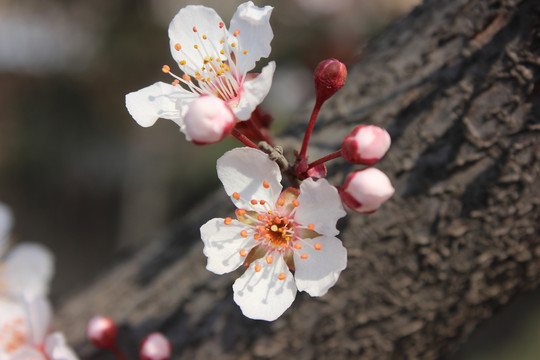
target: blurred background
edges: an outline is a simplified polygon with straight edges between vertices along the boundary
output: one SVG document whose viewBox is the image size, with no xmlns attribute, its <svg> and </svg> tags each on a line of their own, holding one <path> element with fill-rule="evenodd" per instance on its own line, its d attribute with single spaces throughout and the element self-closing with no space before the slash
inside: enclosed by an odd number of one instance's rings
<svg viewBox="0 0 540 360">
<path fill-rule="evenodd" d="M 236 145 L 233 140 L 210 146 L 199 147 L 187 142 L 174 123 L 162 119 L 151 128 L 141 128 L 131 118 L 124 106 L 124 95 L 158 81 L 171 81 L 161 70 L 162 64 L 172 64 L 167 37 L 168 23 L 180 8 L 188 4 L 202 4 L 214 7 L 227 24 L 240 1 L 118 0 L 0 0 L 0 201 L 12 208 L 16 222 L 13 237 L 15 241 L 31 241 L 44 243 L 56 254 L 56 271 L 52 292 L 53 302 L 76 291 L 136 248 L 166 228 L 218 185 L 214 162 L 226 149 Z M 333 56 L 350 65 L 360 56 L 364 44 L 417 4 L 420 0 L 290 0 L 286 1 L 254 1 L 258 6 L 275 5 L 271 20 L 275 35 L 270 58 L 278 63 L 272 90 L 262 106 L 274 116 L 278 130 L 313 99 L 312 70 L 322 60 Z M 529 326 L 515 321 L 515 315 L 502 324 L 516 337 L 524 338 L 519 332 Z M 499 350 L 488 347 L 489 359 L 510 359 Z M 460 355 L 460 359 L 483 359 L 474 346 L 472 350 Z M 540 320 L 540 310 L 529 304 L 536 317 Z M 531 344 L 540 343 L 537 330 Z"/>
</svg>

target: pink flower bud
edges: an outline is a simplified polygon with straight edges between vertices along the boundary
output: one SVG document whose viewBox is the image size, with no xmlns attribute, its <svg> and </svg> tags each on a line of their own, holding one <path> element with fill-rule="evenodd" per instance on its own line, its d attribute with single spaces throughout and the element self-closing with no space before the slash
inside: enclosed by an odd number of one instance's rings
<svg viewBox="0 0 540 360">
<path fill-rule="evenodd" d="M 155 332 L 148 335 L 141 343 L 140 352 L 139 351 L 141 360 L 166 360 L 170 358 L 171 354 L 171 344 L 165 336 L 157 332 Z"/>
<path fill-rule="evenodd" d="M 346 136 L 342 145 L 341 152 L 342 156 L 348 161 L 353 163 L 367 165 L 372 165 L 385 155 L 389 148 L 391 143 L 391 137 L 385 129 L 372 125 L 359 125 L 348 135 Z"/>
<path fill-rule="evenodd" d="M 230 133 L 235 124 L 235 117 L 233 113 L 226 103 L 217 97 L 208 95 L 203 95 L 196 99 L 191 103 L 187 112 L 184 118 L 185 130 L 186 134 L 194 144 L 201 145 L 215 143 L 220 141 Z"/>
<path fill-rule="evenodd" d="M 87 326 L 87 336 L 91 343 L 95 346 L 102 349 L 110 349 L 115 347 L 118 333 L 117 327 L 116 326 L 112 319 L 102 316 L 94 316 L 89 322 Z"/>
<path fill-rule="evenodd" d="M 340 189 L 340 195 L 343 202 L 352 210 L 363 213 L 371 213 L 377 210 L 381 204 L 387 200 L 393 195 L 395 191 L 388 177 L 381 171 L 375 168 L 367 168 L 348 175 L 343 186 Z"/>
<path fill-rule="evenodd" d="M 323 102 L 335 94 L 340 89 L 344 86 L 347 76 L 347 70 L 344 64 L 335 59 L 328 59 L 319 63 L 315 70 L 314 77 L 315 88 L 317 100 L 319 102 Z"/>
</svg>

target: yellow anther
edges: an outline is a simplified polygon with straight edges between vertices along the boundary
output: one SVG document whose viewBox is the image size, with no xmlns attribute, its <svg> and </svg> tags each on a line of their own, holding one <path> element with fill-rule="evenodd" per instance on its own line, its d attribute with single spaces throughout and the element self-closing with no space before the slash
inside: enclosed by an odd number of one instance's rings
<svg viewBox="0 0 540 360">
<path fill-rule="evenodd" d="M 256 272 L 260 272 L 261 270 L 261 265 L 257 264 L 256 264 L 254 268 L 254 269 Z"/>
<path fill-rule="evenodd" d="M 221 69 L 222 68 L 226 67 L 226 65 L 222 63 L 220 65 Z"/>
<path fill-rule="evenodd" d="M 278 277 L 279 280 L 284 280 L 286 277 L 285 273 L 280 273 Z"/>
<path fill-rule="evenodd" d="M 223 54 L 221 55 L 225 54 L 225 51 L 224 50 L 220 50 L 220 54 Z"/>
<path fill-rule="evenodd" d="M 232 43 L 231 46 L 231 47 L 235 47 L 236 45 L 236 43 Z"/>
<path fill-rule="evenodd" d="M 247 254 L 246 250 L 242 249 L 243 250 L 240 250 L 239 254 L 241 254 L 239 255 L 243 257 L 247 256 Z"/>
<path fill-rule="evenodd" d="M 230 67 L 226 67 L 225 71 L 226 69 L 226 71 L 230 71 Z"/>
<path fill-rule="evenodd" d="M 198 49 L 198 45 L 196 43 L 194 46 L 195 49 Z"/>
<path fill-rule="evenodd" d="M 245 55 L 249 52 L 246 50 L 244 50 L 243 53 Z"/>
<path fill-rule="evenodd" d="M 178 43 L 176 43 L 174 47 L 176 51 L 180 51 L 181 49 L 181 45 Z"/>
<path fill-rule="evenodd" d="M 290 237 L 286 237 L 285 239 L 286 241 L 290 241 L 291 238 Z"/>
<path fill-rule="evenodd" d="M 247 238 L 248 236 L 247 232 L 248 231 L 244 230 L 240 233 L 241 237 Z"/>
<path fill-rule="evenodd" d="M 236 192 L 235 191 L 232 195 L 233 198 L 237 200 L 241 199 L 240 198 L 240 197 L 239 193 Z"/>
<path fill-rule="evenodd" d="M 273 257 L 269 256 L 267 256 L 266 259 L 265 259 L 268 264 L 272 264 L 273 262 Z"/>
<path fill-rule="evenodd" d="M 170 71 L 170 67 L 167 65 L 163 65 L 162 70 L 163 73 L 169 73 Z"/>
<path fill-rule="evenodd" d="M 186 60 L 182 60 L 178 63 L 181 65 L 185 65 L 186 64 Z"/>
<path fill-rule="evenodd" d="M 205 40 L 208 38 L 206 37 L 208 36 L 204 35 L 201 37 Z"/>
<path fill-rule="evenodd" d="M 230 217 L 226 217 L 224 221 L 225 225 L 230 225 L 232 221 L 232 218 Z"/>
<path fill-rule="evenodd" d="M 272 210 L 268 210 L 268 214 L 272 214 Z"/>
<path fill-rule="evenodd" d="M 314 246 L 315 250 L 320 250 L 322 249 L 322 245 L 320 243 L 316 243 Z"/>
</svg>

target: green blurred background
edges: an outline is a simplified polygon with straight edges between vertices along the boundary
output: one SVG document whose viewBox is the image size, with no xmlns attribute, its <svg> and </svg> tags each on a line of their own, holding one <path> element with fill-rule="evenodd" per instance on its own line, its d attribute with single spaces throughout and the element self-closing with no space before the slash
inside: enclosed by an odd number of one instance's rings
<svg viewBox="0 0 540 360">
<path fill-rule="evenodd" d="M 214 162 L 226 149 L 238 145 L 232 140 L 215 145 L 199 147 L 187 142 L 174 123 L 162 119 L 150 128 L 141 128 L 131 118 L 124 106 L 124 95 L 158 81 L 171 81 L 161 70 L 162 64 L 172 64 L 166 27 L 177 11 L 188 3 L 213 6 L 227 23 L 241 1 L 113 0 L 0 0 L 0 200 L 13 208 L 16 221 L 14 240 L 42 242 L 56 254 L 56 271 L 52 295 L 55 302 L 82 287 L 116 262 L 167 227 L 218 185 Z M 263 106 L 275 116 L 277 129 L 282 127 L 311 101 L 313 95 L 311 72 L 318 62 L 326 58 L 335 57 L 350 65 L 360 56 L 365 43 L 417 4 L 420 0 L 288 0 L 284 1 L 254 1 L 258 6 L 271 5 L 275 7 L 271 20 L 275 35 L 270 58 L 278 63 L 273 87 Z M 487 323 L 485 329 L 500 329 L 487 337 L 481 331 L 454 359 L 540 359 L 540 328 L 534 324 L 540 320 L 540 310 L 536 305 L 540 292 L 518 301 L 498 318 Z"/>
</svg>

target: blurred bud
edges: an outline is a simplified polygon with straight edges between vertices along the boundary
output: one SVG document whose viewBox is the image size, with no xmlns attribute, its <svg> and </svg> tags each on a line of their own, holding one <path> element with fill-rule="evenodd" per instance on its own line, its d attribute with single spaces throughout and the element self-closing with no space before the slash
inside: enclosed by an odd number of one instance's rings
<svg viewBox="0 0 540 360">
<path fill-rule="evenodd" d="M 235 124 L 235 117 L 233 113 L 226 103 L 220 99 L 216 97 L 208 95 L 203 95 L 194 100 L 190 105 L 184 119 L 185 129 L 186 134 L 194 144 L 201 145 L 215 143 L 220 141 L 230 133 Z"/>
<path fill-rule="evenodd" d="M 169 360 L 171 353 L 171 344 L 165 336 L 157 332 L 155 332 L 148 335 L 141 343 L 140 352 L 140 356 L 141 360 Z"/>
<path fill-rule="evenodd" d="M 363 213 L 371 213 L 377 210 L 381 204 L 387 200 L 393 195 L 395 191 L 388 177 L 381 171 L 375 168 L 367 168 L 348 175 L 343 186 L 340 189 L 340 195 L 343 202 L 352 210 Z"/>
<path fill-rule="evenodd" d="M 102 316 L 94 316 L 89 322 L 87 326 L 87 336 L 91 343 L 95 346 L 102 349 L 110 349 L 115 347 L 118 333 L 117 327 L 116 326 L 112 319 Z"/>
<path fill-rule="evenodd" d="M 391 137 L 385 129 L 372 125 L 359 125 L 348 135 L 346 136 L 342 145 L 341 152 L 342 156 L 348 161 L 353 163 L 367 165 L 372 165 L 385 155 L 389 148 L 391 143 Z"/>
<path fill-rule="evenodd" d="M 347 70 L 344 64 L 335 59 L 328 59 L 319 63 L 315 70 L 314 77 L 315 89 L 317 101 L 323 102 L 332 96 L 340 89 L 344 86 L 347 76 Z"/>
</svg>

